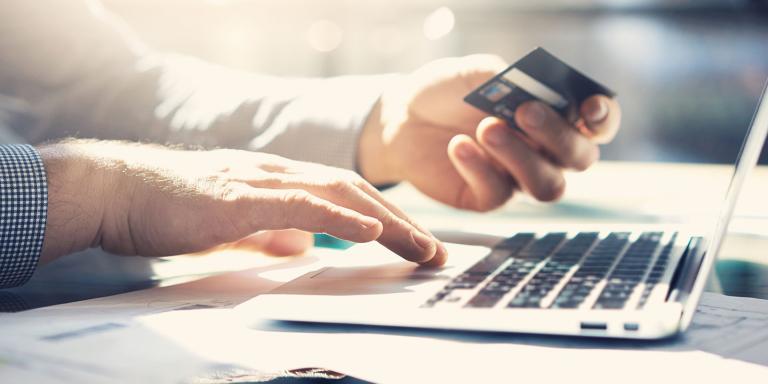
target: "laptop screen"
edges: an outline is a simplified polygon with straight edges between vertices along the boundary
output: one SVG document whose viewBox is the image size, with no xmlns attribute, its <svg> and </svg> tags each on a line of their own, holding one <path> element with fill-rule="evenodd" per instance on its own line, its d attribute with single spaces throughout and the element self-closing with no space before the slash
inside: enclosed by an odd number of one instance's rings
<svg viewBox="0 0 768 384">
<path fill-rule="evenodd" d="M 767 135 L 768 135 L 768 82 L 767 82 L 749 129 L 742 145 L 734 170 L 717 223 L 711 238 L 711 244 L 708 253 L 716 255 L 718 251 L 731 218 L 740 192 L 748 175 L 756 164 Z"/>
<path fill-rule="evenodd" d="M 683 327 L 687 326 L 690 321 L 709 272 L 720 249 L 729 223 L 733 214 L 739 195 L 748 175 L 756 165 L 768 133 L 768 82 L 766 82 L 761 98 L 736 161 L 734 170 L 717 220 L 709 241 L 705 257 L 699 270 L 697 281 L 692 290 L 693 299 L 688 301 L 683 320 Z"/>
</svg>

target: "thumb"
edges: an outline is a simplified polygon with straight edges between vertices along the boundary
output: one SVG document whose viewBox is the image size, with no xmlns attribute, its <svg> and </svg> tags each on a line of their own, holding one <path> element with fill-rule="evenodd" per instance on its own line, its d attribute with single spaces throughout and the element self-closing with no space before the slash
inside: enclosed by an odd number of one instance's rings
<svg viewBox="0 0 768 384">
<path fill-rule="evenodd" d="M 293 229 L 283 230 L 261 231 L 248 236 L 229 245 L 229 248 L 245 250 L 251 250 L 266 253 L 275 256 L 288 256 L 301 254 L 305 252 L 314 245 L 314 236 L 310 233 Z"/>
</svg>

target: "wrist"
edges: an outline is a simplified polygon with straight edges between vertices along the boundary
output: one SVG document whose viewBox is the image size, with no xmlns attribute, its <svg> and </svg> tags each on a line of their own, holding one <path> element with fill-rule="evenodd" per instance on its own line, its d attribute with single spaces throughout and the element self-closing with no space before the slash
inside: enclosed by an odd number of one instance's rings
<svg viewBox="0 0 768 384">
<path fill-rule="evenodd" d="M 376 103 L 366 121 L 361 134 L 358 151 L 358 166 L 360 174 L 370 183 L 376 185 L 381 185 L 397 183 L 402 181 L 402 177 L 399 176 L 389 154 L 386 133 L 386 123 L 384 107 L 384 95 Z"/>
<path fill-rule="evenodd" d="M 88 144 L 73 141 L 42 146 L 37 149 L 43 161 L 48 183 L 48 210 L 45 234 L 40 260 L 43 264 L 58 257 L 99 245 L 105 204 L 104 197 L 110 195 L 106 190 L 108 182 L 103 168 L 98 166 L 98 162 L 91 158 L 86 149 Z"/>
</svg>

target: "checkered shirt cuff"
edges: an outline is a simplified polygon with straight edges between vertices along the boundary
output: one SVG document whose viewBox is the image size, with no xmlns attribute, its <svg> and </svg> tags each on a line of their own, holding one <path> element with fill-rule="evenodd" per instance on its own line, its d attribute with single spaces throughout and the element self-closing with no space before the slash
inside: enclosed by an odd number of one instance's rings
<svg viewBox="0 0 768 384">
<path fill-rule="evenodd" d="M 42 160 L 35 149 L 28 145 L 0 145 L 0 289 L 24 284 L 34 272 L 41 252 L 46 224 L 48 196 L 46 174 Z"/>
</svg>

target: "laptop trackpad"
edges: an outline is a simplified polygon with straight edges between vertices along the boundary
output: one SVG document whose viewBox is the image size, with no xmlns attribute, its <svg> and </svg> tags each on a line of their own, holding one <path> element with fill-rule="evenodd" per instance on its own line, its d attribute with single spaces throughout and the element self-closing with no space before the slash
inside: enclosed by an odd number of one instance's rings
<svg viewBox="0 0 768 384">
<path fill-rule="evenodd" d="M 430 279 L 439 277 L 442 271 L 441 269 L 419 267 L 419 266 L 412 263 L 394 263 L 377 266 L 355 267 L 330 267 L 322 269 L 319 273 L 312 275 L 311 279 L 394 279 L 398 280 L 405 279 Z"/>
<path fill-rule="evenodd" d="M 403 262 L 375 266 L 355 267 L 327 267 L 307 274 L 280 287 L 271 293 L 278 294 L 331 295 L 349 295 L 394 293 L 412 291 L 418 286 L 427 283 L 445 284 L 452 278 L 445 270 L 424 268 L 411 263 Z"/>
</svg>

